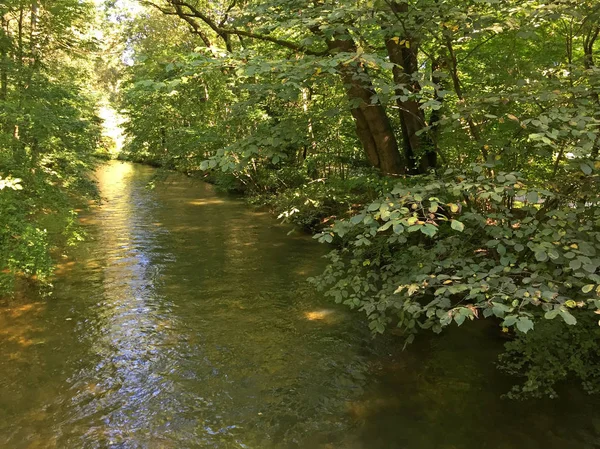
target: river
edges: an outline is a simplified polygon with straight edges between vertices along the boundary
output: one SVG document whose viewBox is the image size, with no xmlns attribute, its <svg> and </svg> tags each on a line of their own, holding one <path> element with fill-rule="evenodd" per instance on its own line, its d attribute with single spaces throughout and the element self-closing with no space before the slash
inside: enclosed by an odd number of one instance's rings
<svg viewBox="0 0 600 449">
<path fill-rule="evenodd" d="M 500 399 L 512 380 L 502 376 L 493 366 L 500 346 L 496 332 L 475 322 L 438 337 L 424 337 L 404 352 L 393 335 L 372 340 L 361 314 L 331 304 L 307 287 L 305 279 L 323 269 L 326 247 L 277 223 L 269 214 L 251 209 L 238 199 L 217 193 L 208 184 L 174 173 L 150 190 L 154 169 L 122 162 L 110 162 L 96 173 L 104 202 L 81 215 L 87 239 L 60 261 L 52 297 L 15 299 L 0 308 L 0 448 L 15 449 L 194 449 L 215 448 L 288 449 L 583 449 L 600 448 L 600 399 L 583 395 L 577 387 L 566 387 L 558 400 L 517 402 Z"/>
</svg>

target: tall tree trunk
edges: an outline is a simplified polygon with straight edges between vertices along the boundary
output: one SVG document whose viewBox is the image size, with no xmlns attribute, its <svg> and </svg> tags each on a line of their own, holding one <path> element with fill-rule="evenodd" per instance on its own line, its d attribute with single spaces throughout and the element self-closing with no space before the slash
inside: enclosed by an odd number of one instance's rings
<svg viewBox="0 0 600 449">
<path fill-rule="evenodd" d="M 445 37 L 445 43 L 449 58 L 448 65 L 450 69 L 450 73 L 454 89 L 458 99 L 465 106 L 467 102 L 463 93 L 458 70 L 458 63 L 452 42 L 451 37 L 447 34 Z M 486 145 L 485 145 L 481 136 L 480 130 L 470 113 L 466 118 L 466 119 L 472 139 L 478 143 L 484 160 L 487 162 L 489 158 L 489 154 Z"/>
<path fill-rule="evenodd" d="M 413 99 L 402 99 L 407 97 L 405 89 L 412 93 L 418 93 L 421 88 L 418 82 L 414 80 L 412 75 L 418 72 L 418 41 L 405 30 L 402 36 L 387 36 L 386 41 L 386 48 L 390 61 L 395 64 L 393 71 L 393 78 L 396 85 L 396 102 L 399 110 L 403 139 L 404 154 L 409 166 L 409 172 L 414 173 L 424 173 L 437 166 L 437 157 L 433 143 L 423 131 L 427 126 L 424 114 L 419 103 Z M 399 18 L 408 12 L 408 3 L 393 1 L 389 3 L 394 14 Z"/>
<path fill-rule="evenodd" d="M 31 85 L 34 74 L 38 67 L 39 59 L 38 24 L 39 5 L 37 0 L 31 0 L 30 9 L 30 31 L 29 35 L 30 57 L 30 70 L 29 70 L 27 86 Z M 38 139 L 34 133 L 31 137 L 31 142 L 30 146 L 31 150 L 31 169 L 32 173 L 35 173 L 40 155 L 40 148 Z"/>
<path fill-rule="evenodd" d="M 8 51 L 10 42 L 8 32 L 8 22 L 3 15 L 1 18 L 0 43 L 0 100 L 6 101 L 8 89 L 8 68 L 9 62 Z"/>
<path fill-rule="evenodd" d="M 440 130 L 441 132 L 440 123 L 442 118 L 441 109 L 434 109 L 431 113 L 429 119 L 430 132 L 428 134 L 433 145 L 437 157 L 445 163 L 445 161 L 439 145 Z M 431 80 L 435 87 L 435 95 L 434 99 L 441 104 L 444 100 L 439 91 L 443 89 L 443 80 L 440 75 L 442 67 L 442 59 L 438 57 L 434 57 L 431 61 Z"/>
<path fill-rule="evenodd" d="M 39 53 L 38 30 L 38 23 L 39 7 L 38 0 L 31 0 L 30 19 L 30 40 L 31 66 L 36 67 L 38 63 L 39 59 Z"/>
<path fill-rule="evenodd" d="M 600 26 L 595 25 L 588 31 L 584 37 L 583 43 L 584 55 L 584 67 L 586 70 L 590 70 L 595 67 L 594 54 L 594 46 L 597 40 L 600 36 Z M 592 158 L 597 158 L 600 152 L 600 135 L 598 135 L 594 143 L 591 153 Z M 597 107 L 600 115 L 600 97 L 598 93 L 592 90 L 591 96 Z"/>
<path fill-rule="evenodd" d="M 23 63 L 24 51 L 23 46 L 24 18 L 24 10 L 21 2 L 19 11 L 17 35 L 18 40 L 17 57 L 17 62 L 20 68 L 22 67 Z"/>
<path fill-rule="evenodd" d="M 360 62 L 355 61 L 341 65 L 338 69 L 343 82 L 346 88 L 346 94 L 351 106 L 351 113 L 355 122 L 357 135 L 362 145 L 368 160 L 371 165 L 380 169 L 384 174 L 393 175 L 407 173 L 406 164 L 399 151 L 396 137 L 384 107 L 378 100 L 374 100 L 376 94 L 370 78 L 364 66 Z M 328 41 L 328 48 L 333 53 L 343 52 L 354 53 L 358 50 L 353 40 L 336 38 Z"/>
</svg>

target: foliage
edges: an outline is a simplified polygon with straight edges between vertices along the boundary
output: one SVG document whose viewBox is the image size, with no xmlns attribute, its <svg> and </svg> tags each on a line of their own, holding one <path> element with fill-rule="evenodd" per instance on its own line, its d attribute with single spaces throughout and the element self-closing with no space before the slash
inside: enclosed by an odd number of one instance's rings
<svg viewBox="0 0 600 449">
<path fill-rule="evenodd" d="M 71 242 L 79 237 L 74 224 L 74 208 L 85 195 L 94 195 L 95 189 L 87 174 L 93 163 L 92 153 L 100 146 L 101 132 L 100 121 L 96 115 L 96 101 L 85 81 L 91 78 L 90 66 L 83 63 L 79 56 L 94 44 L 87 34 L 94 15 L 93 5 L 85 2 L 62 0 L 45 6 L 35 2 L 5 2 L 0 7 L 2 26 L 0 33 L 0 220 L 0 296 L 13 291 L 16 276 L 47 281 L 52 272 L 51 249 L 58 241 Z"/>
<path fill-rule="evenodd" d="M 337 218 L 353 214 L 357 207 L 376 198 L 380 192 L 393 183 L 388 179 L 379 177 L 376 173 L 363 170 L 357 172 L 347 179 L 334 178 L 330 180 L 328 179 L 306 180 L 295 188 L 287 187 L 271 194 L 251 197 L 254 204 L 268 204 L 279 218 L 286 222 L 290 222 L 308 231 L 316 231 L 321 229 L 328 223 Z"/>
<path fill-rule="evenodd" d="M 600 328 L 595 320 L 587 314 L 577 313 L 579 326 L 569 326 L 559 321 L 540 321 L 535 332 L 519 335 L 516 339 L 505 344 L 506 350 L 500 357 L 500 368 L 507 373 L 524 377 L 523 383 L 514 387 L 507 395 L 512 398 L 524 398 L 548 396 L 557 397 L 556 385 L 561 381 L 578 379 L 586 393 L 596 393 L 600 392 L 600 352 L 597 343 L 600 333 Z"/>
<path fill-rule="evenodd" d="M 533 318 L 543 313 L 548 320 L 560 315 L 567 324 L 577 323 L 569 309 L 584 308 L 599 309 L 600 301 L 586 294 L 596 289 L 600 279 L 596 272 L 600 262 L 600 210 L 585 207 L 585 202 L 598 202 L 597 194 L 583 198 L 577 203 L 562 204 L 552 192 L 530 188 L 517 173 L 485 174 L 483 166 L 475 165 L 472 172 L 465 174 L 448 170 L 446 177 L 423 179 L 413 187 L 400 184 L 388 194 L 373 202 L 349 220 L 338 220 L 331 229 L 315 236 L 330 243 L 336 235 L 345 239 L 345 247 L 330 254 L 331 265 L 316 282 L 338 301 L 359 308 L 367 314 L 374 330 L 381 333 L 390 322 L 412 333 L 420 327 L 438 332 L 454 321 L 459 325 L 481 315 L 502 318 L 504 327 L 514 327 L 525 333 L 534 328 Z"/>
</svg>

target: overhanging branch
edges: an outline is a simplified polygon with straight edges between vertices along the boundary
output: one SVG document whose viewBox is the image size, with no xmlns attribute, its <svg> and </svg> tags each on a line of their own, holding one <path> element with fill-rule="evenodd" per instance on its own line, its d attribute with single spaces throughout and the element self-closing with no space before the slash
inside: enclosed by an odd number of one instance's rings
<svg viewBox="0 0 600 449">
<path fill-rule="evenodd" d="M 309 55 L 318 56 L 323 56 L 328 54 L 328 50 L 314 50 L 292 41 L 275 37 L 268 34 L 257 33 L 250 31 L 233 28 L 229 28 L 224 26 L 226 19 L 218 23 L 202 11 L 185 1 L 179 0 L 167 0 L 176 9 L 172 10 L 167 9 L 147 0 L 142 1 L 166 14 L 178 16 L 187 22 L 202 39 L 207 46 L 211 46 L 207 35 L 201 31 L 199 24 L 195 19 L 200 20 L 213 31 L 224 41 L 229 51 L 231 51 L 229 36 L 234 35 L 240 37 L 245 37 L 275 44 L 279 46 Z M 228 15 L 235 4 L 235 1 L 227 11 Z"/>
</svg>

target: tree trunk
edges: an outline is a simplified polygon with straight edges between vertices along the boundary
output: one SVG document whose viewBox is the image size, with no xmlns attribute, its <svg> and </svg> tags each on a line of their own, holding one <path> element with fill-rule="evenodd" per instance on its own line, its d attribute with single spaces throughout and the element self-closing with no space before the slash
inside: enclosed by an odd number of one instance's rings
<svg viewBox="0 0 600 449">
<path fill-rule="evenodd" d="M 8 32 L 8 22 L 2 15 L 1 19 L 0 44 L 0 100 L 6 101 L 8 89 L 8 65 L 9 63 L 8 52 L 10 42 Z"/>
<path fill-rule="evenodd" d="M 338 67 L 342 80 L 346 88 L 347 97 L 350 103 L 352 116 L 355 122 L 357 135 L 362 145 L 368 160 L 371 165 L 380 169 L 384 174 L 395 175 L 406 173 L 406 164 L 399 152 L 397 140 L 384 107 L 378 100 L 374 100 L 376 94 L 370 78 L 364 66 L 359 62 L 351 62 Z M 353 41 L 345 39 L 335 39 L 328 41 L 329 50 L 333 53 L 342 52 L 355 53 L 358 49 Z"/>
<path fill-rule="evenodd" d="M 450 73 L 454 89 L 458 99 L 462 104 L 466 106 L 467 102 L 463 93 L 458 70 L 458 64 L 451 37 L 446 34 L 445 39 L 446 48 L 448 52 L 449 58 L 448 64 L 450 69 Z M 489 158 L 489 153 L 486 146 L 483 141 L 479 128 L 473 119 L 472 115 L 470 113 L 466 118 L 471 137 L 475 141 L 480 145 L 480 149 L 485 162 L 487 162 Z"/>
<path fill-rule="evenodd" d="M 39 60 L 39 50 L 38 29 L 38 25 L 39 5 L 37 0 L 31 0 L 30 21 L 30 43 L 31 63 L 31 67 L 37 67 Z"/>
<path fill-rule="evenodd" d="M 429 119 L 430 132 L 428 134 L 433 145 L 437 157 L 445 163 L 439 144 L 440 130 L 441 132 L 440 123 L 442 118 L 441 109 L 436 109 L 431 112 Z M 441 104 L 444 100 L 440 93 L 443 88 L 443 82 L 442 78 L 439 74 L 442 68 L 442 60 L 438 56 L 431 59 L 431 80 L 435 86 L 435 95 L 434 99 Z"/>
<path fill-rule="evenodd" d="M 411 173 L 425 173 L 430 169 L 436 167 L 437 157 L 433 144 L 425 133 L 421 133 L 427 125 L 424 114 L 418 102 L 413 99 L 402 100 L 407 97 L 407 93 L 418 93 L 421 88 L 418 82 L 412 79 L 412 75 L 418 72 L 418 41 L 404 31 L 404 36 L 389 36 L 386 40 L 386 49 L 391 62 L 395 64 L 393 71 L 393 78 L 396 85 L 395 93 L 397 97 L 396 102 L 399 110 L 403 139 L 404 154 L 409 166 L 408 168 Z M 391 2 L 390 6 L 394 14 L 398 17 L 408 12 L 408 4 L 404 2 Z"/>
<path fill-rule="evenodd" d="M 590 70 L 595 67 L 594 54 L 594 46 L 597 40 L 600 36 L 600 26 L 593 26 L 584 37 L 583 43 L 584 55 L 584 67 L 586 70 Z M 597 158 L 600 152 L 600 135 L 598 135 L 594 143 L 591 153 L 591 158 Z M 591 96 L 597 107 L 600 109 L 600 97 L 597 92 L 592 91 Z"/>
</svg>

